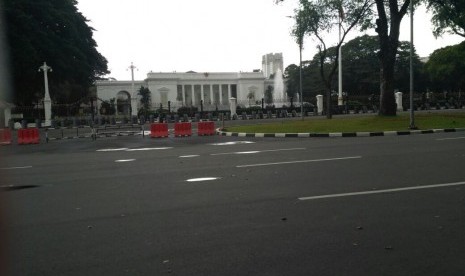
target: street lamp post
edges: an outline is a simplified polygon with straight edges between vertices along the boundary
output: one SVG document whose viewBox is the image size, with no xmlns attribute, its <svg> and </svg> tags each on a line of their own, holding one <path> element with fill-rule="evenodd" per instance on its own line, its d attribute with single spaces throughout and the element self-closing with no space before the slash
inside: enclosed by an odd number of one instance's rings
<svg viewBox="0 0 465 276">
<path fill-rule="evenodd" d="M 299 92 L 301 115 L 301 119 L 304 120 L 304 114 L 303 99 L 303 95 L 302 74 L 302 57 L 303 39 L 303 35 L 301 23 L 301 19 L 300 15 L 297 15 L 297 25 L 298 23 L 297 30 L 299 49 Z M 286 16 L 289 18 L 295 18 L 295 16 Z"/>
<path fill-rule="evenodd" d="M 41 67 L 40 66 L 38 72 L 43 71 L 44 73 L 44 79 L 45 93 L 44 100 L 45 120 L 45 126 L 50 126 L 51 124 L 51 100 L 49 92 L 48 77 L 47 72 L 52 72 L 52 68 L 47 65 L 45 61 L 44 63 Z"/>
<path fill-rule="evenodd" d="M 418 129 L 415 125 L 414 116 L 414 106 L 413 101 L 414 85 L 413 64 L 413 35 L 414 37 L 413 30 L 413 16 L 414 14 L 413 1 L 411 0 L 409 8 L 410 8 L 410 123 L 409 128 L 412 129 Z"/>
<path fill-rule="evenodd" d="M 303 38 L 300 32 L 299 43 L 299 84 L 300 100 L 301 116 L 301 120 L 304 120 L 304 115 L 303 98 L 302 79 L 302 50 Z"/>
<path fill-rule="evenodd" d="M 342 49 L 341 51 L 342 45 L 340 45 L 338 49 L 338 106 L 342 106 L 343 104 L 343 100 L 342 81 Z M 341 28 L 343 16 L 342 7 L 340 8 L 339 17 L 339 44 L 341 44 Z"/>
</svg>

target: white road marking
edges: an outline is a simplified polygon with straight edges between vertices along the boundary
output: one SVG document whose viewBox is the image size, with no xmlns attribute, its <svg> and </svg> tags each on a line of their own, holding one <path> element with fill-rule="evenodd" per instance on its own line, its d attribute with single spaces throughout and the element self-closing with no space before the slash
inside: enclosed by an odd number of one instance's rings
<svg viewBox="0 0 465 276">
<path fill-rule="evenodd" d="M 96 151 L 101 152 L 107 152 L 120 151 L 124 151 L 129 149 L 127 148 L 115 148 L 113 149 L 109 148 L 107 149 L 100 149 Z"/>
<path fill-rule="evenodd" d="M 196 178 L 185 180 L 188 182 L 194 182 L 209 181 L 220 179 L 219 177 L 205 177 L 201 178 Z"/>
<path fill-rule="evenodd" d="M 435 139 L 438 141 L 452 140 L 465 139 L 465 137 L 454 137 L 452 138 L 447 138 Z"/>
<path fill-rule="evenodd" d="M 373 194 L 388 193 L 406 191 L 423 189 L 427 189 L 445 187 L 464 185 L 465 185 L 465 181 L 462 182 L 448 183 L 443 184 L 439 184 L 419 186 L 406 187 L 402 188 L 387 189 L 383 190 L 367 191 L 356 192 L 348 193 L 332 194 L 316 196 L 305 197 L 297 198 L 300 200 L 311 200 L 328 198 L 343 197 L 344 197 Z"/>
<path fill-rule="evenodd" d="M 221 155 L 225 155 L 240 154 L 254 154 L 264 152 L 269 152 L 286 151 L 300 150 L 304 150 L 307 148 L 290 148 L 286 149 L 277 149 L 269 150 L 253 151 L 235 152 L 221 153 L 209 154 L 213 156 Z"/>
<path fill-rule="evenodd" d="M 213 145 L 229 145 L 244 144 L 251 144 L 256 142 L 248 141 L 233 141 L 231 142 L 215 143 L 210 144 Z"/>
<path fill-rule="evenodd" d="M 115 162 L 131 162 L 137 160 L 135 159 L 122 159 L 118 160 L 115 160 Z"/>
<path fill-rule="evenodd" d="M 189 158 L 198 157 L 201 155 L 186 155 L 182 156 L 179 156 L 179 158 Z"/>
<path fill-rule="evenodd" d="M 158 147 L 154 148 L 140 148 L 130 149 L 124 150 L 129 152 L 134 151 L 142 151 L 159 150 L 172 149 L 172 147 Z"/>
<path fill-rule="evenodd" d="M 235 166 L 238 168 L 252 167 L 265 166 L 277 165 L 286 164 L 306 163 L 315 162 L 334 161 L 343 160 L 354 159 L 358 159 L 363 158 L 360 156 L 355 156 L 351 157 L 347 157 L 333 158 L 324 159 L 304 160 L 291 161 L 283 162 L 265 163 L 257 164 L 241 165 Z"/>
<path fill-rule="evenodd" d="M 0 168 L 0 170 L 10 170 L 21 169 L 25 169 L 32 168 L 32 166 L 22 166 L 20 167 L 10 167 Z"/>
</svg>

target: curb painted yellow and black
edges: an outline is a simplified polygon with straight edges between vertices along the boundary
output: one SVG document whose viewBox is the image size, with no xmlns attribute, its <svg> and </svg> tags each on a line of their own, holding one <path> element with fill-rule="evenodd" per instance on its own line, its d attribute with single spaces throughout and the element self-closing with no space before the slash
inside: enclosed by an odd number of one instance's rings
<svg viewBox="0 0 465 276">
<path fill-rule="evenodd" d="M 465 128 L 432 129 L 428 130 L 419 130 L 397 131 L 371 132 L 349 132 L 327 133 L 253 133 L 231 132 L 224 131 L 220 128 L 216 129 L 217 134 L 221 136 L 238 137 L 245 137 L 268 138 L 286 138 L 290 137 L 297 138 L 321 138 L 344 137 L 368 137 L 391 136 L 398 136 L 407 135 L 424 134 L 441 133 L 460 132 L 465 131 Z"/>
</svg>

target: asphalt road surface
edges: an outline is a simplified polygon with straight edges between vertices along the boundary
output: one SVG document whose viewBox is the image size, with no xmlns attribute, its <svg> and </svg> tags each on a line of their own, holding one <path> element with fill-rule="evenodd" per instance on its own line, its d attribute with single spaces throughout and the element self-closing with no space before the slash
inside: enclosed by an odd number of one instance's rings
<svg viewBox="0 0 465 276">
<path fill-rule="evenodd" d="M 6 253 L 3 269 L 7 275 L 430 275 L 465 275 L 465 133 L 444 133 L 440 134 L 361 138 L 272 138 L 202 137 L 155 139 L 136 137 L 56 141 L 46 144 L 21 146 L 13 145 L 0 148 L 1 203 L 6 220 L 2 243 Z"/>
</svg>

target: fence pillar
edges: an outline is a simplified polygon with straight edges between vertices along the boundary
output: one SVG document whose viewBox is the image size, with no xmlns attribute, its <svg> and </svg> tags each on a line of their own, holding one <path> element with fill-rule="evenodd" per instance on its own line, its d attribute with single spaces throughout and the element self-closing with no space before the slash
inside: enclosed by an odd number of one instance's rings
<svg viewBox="0 0 465 276">
<path fill-rule="evenodd" d="M 317 102 L 317 109 L 318 115 L 322 115 L 323 109 L 323 95 L 318 95 L 316 96 Z"/>
<path fill-rule="evenodd" d="M 402 99 L 403 93 L 401 92 L 396 92 L 395 95 L 397 107 L 397 111 L 403 111 L 403 104 Z"/>
<path fill-rule="evenodd" d="M 237 103 L 237 99 L 233 97 L 232 97 L 228 100 L 230 100 L 230 108 L 231 116 L 232 116 L 236 115 Z"/>
</svg>

